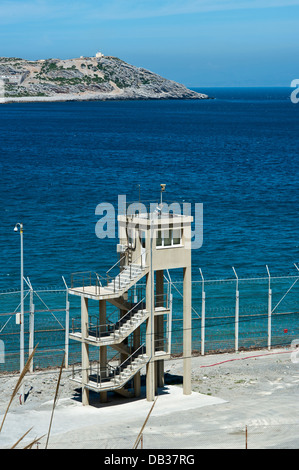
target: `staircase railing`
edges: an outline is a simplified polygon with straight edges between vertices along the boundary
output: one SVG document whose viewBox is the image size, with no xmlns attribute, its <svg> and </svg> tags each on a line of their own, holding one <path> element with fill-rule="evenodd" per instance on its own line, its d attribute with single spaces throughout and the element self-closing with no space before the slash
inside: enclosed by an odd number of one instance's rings
<svg viewBox="0 0 299 470">
<path fill-rule="evenodd" d="M 144 251 L 146 252 L 142 253 L 131 262 L 133 263 L 130 263 L 130 266 L 135 264 L 139 264 L 137 263 L 135 262 L 140 259 L 140 265 L 142 269 L 145 267 L 146 267 L 146 263 L 144 263 L 142 257 L 144 256 L 146 258 L 148 251 Z"/>
<path fill-rule="evenodd" d="M 132 367 L 134 360 L 138 357 L 142 355 L 146 352 L 144 343 L 127 358 L 118 366 L 113 366 L 108 363 L 107 367 L 101 368 L 99 361 L 95 364 L 90 364 L 88 371 L 88 381 L 94 383 L 97 388 L 104 388 L 109 389 L 116 388 L 120 386 L 131 378 L 130 375 L 122 380 L 121 377 L 121 373 L 125 371 L 129 367 L 131 367 L 132 377 L 148 360 L 144 360 L 137 369 L 135 372 Z M 75 374 L 75 369 L 73 364 L 72 378 L 76 380 L 82 380 L 82 374 L 83 370 L 81 367 L 81 374 Z"/>
<path fill-rule="evenodd" d="M 132 366 L 133 361 L 138 357 L 138 356 L 143 355 L 146 353 L 146 346 L 144 342 L 140 347 L 133 352 L 130 356 L 123 361 L 123 363 L 118 366 L 116 366 L 117 373 L 118 375 L 120 374 L 126 369 L 130 366 Z"/>
<path fill-rule="evenodd" d="M 85 272 L 76 272 L 71 274 L 71 288 L 76 288 L 76 285 L 80 285 L 78 287 L 82 288 L 83 292 L 85 292 L 87 288 L 89 293 L 94 293 L 99 296 L 101 287 L 103 288 L 102 281 L 104 281 L 104 277 L 95 272 L 89 271 Z"/>
<path fill-rule="evenodd" d="M 145 298 L 144 296 L 139 302 L 133 304 L 133 306 L 127 311 L 125 315 L 115 322 L 108 319 L 107 323 L 104 324 L 100 323 L 99 318 L 95 315 L 90 316 L 90 320 L 94 317 L 96 318 L 96 321 L 89 321 L 87 325 L 88 336 L 91 336 L 96 338 L 100 338 L 113 335 L 114 339 L 116 339 L 116 332 L 125 324 L 132 319 L 137 312 L 141 312 L 143 313 L 146 311 Z M 167 292 L 162 294 L 155 294 L 155 307 L 162 307 L 168 309 L 169 307 L 169 298 Z M 72 318 L 72 334 L 81 332 L 81 319 L 76 319 Z M 118 309 L 113 311 L 114 315 Z"/>
<path fill-rule="evenodd" d="M 143 303 L 145 299 L 146 298 L 143 298 L 136 304 L 122 317 L 121 317 L 119 321 L 114 324 L 118 327 L 115 329 L 119 329 L 122 326 L 134 316 L 137 312 L 137 311 L 144 311 L 144 307 Z M 138 310 L 138 306 L 142 307 Z"/>
<path fill-rule="evenodd" d="M 113 279 L 114 285 L 114 293 L 115 291 L 116 277 L 119 276 L 119 284 L 118 288 L 120 289 L 120 273 L 124 270 L 125 266 L 120 264 L 122 260 L 124 260 L 126 256 L 127 255 L 124 255 L 112 266 L 106 271 L 106 283 L 107 287 L 108 285 Z M 109 273 L 116 268 L 117 266 L 118 268 L 118 272 L 115 276 L 111 276 Z"/>
<path fill-rule="evenodd" d="M 155 294 L 155 308 L 160 307 L 164 307 L 162 308 L 168 309 L 169 307 L 169 297 L 168 293 L 164 293 L 160 294 Z"/>
<path fill-rule="evenodd" d="M 142 253 L 135 258 L 130 264 L 124 265 L 120 265 L 120 262 L 127 256 L 125 255 L 117 262 L 107 271 L 106 272 L 106 284 L 108 287 L 109 283 L 113 283 L 113 291 L 115 294 L 116 290 L 121 290 L 121 274 L 126 270 L 129 274 L 130 281 L 132 278 L 132 270 L 134 269 L 134 265 L 139 265 L 138 261 L 140 260 L 140 266 L 142 270 L 146 265 L 143 260 L 143 257 L 146 257 L 146 252 Z M 109 274 L 112 270 L 116 268 L 117 266 L 119 270 L 118 272 L 114 277 Z"/>
<path fill-rule="evenodd" d="M 167 337 L 159 337 L 154 339 L 154 347 L 155 355 L 164 354 L 170 354 L 170 346 L 169 341 Z"/>
<path fill-rule="evenodd" d="M 142 306 L 143 302 L 144 302 L 144 298 L 133 306 L 120 320 L 115 323 L 110 322 L 105 324 L 100 324 L 97 318 L 97 323 L 91 323 L 91 322 L 87 325 L 88 327 L 87 331 L 89 336 L 94 336 L 92 337 L 100 338 L 113 335 L 114 339 L 118 330 L 125 324 L 133 318 L 137 311 L 144 310 L 144 308 L 138 309 L 138 305 Z"/>
<path fill-rule="evenodd" d="M 80 272 L 76 272 L 71 274 L 71 289 L 79 289 L 90 294 L 100 295 L 103 289 L 113 282 L 113 292 L 114 294 L 117 290 L 121 290 L 121 274 L 125 269 L 129 274 L 130 280 L 133 278 L 132 273 L 135 265 L 140 265 L 141 269 L 145 268 L 145 264 L 142 257 L 146 256 L 146 252 L 136 257 L 134 261 L 128 265 L 120 265 L 121 261 L 125 258 L 126 254 L 118 260 L 106 273 L 105 277 L 97 273 L 92 271 Z M 111 272 L 116 269 L 116 267 L 118 271 L 115 276 L 111 276 Z M 140 260 L 140 263 L 137 261 Z"/>
</svg>

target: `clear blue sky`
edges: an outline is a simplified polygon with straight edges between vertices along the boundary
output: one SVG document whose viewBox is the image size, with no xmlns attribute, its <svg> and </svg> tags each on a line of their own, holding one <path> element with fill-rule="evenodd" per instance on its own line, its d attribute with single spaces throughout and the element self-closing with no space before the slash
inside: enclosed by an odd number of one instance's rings
<svg viewBox="0 0 299 470">
<path fill-rule="evenodd" d="M 93 55 L 99 50 L 108 55 L 115 55 L 132 64 L 143 67 L 189 86 L 290 86 L 291 81 L 299 77 L 298 63 L 299 41 L 299 0 L 101 0 L 0 0 L 0 56 L 34 59 L 54 57 L 65 58 Z"/>
</svg>

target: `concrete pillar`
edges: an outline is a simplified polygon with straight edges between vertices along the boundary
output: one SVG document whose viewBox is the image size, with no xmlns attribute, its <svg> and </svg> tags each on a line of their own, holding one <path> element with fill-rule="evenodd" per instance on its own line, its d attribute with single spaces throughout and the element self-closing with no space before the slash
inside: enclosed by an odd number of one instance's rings
<svg viewBox="0 0 299 470">
<path fill-rule="evenodd" d="M 100 346 L 99 351 L 100 375 L 101 379 L 105 377 L 106 377 L 107 371 L 107 346 Z M 106 327 L 106 300 L 100 300 L 99 303 L 99 314 L 100 332 L 101 330 L 105 331 Z M 107 392 L 100 392 L 100 400 L 103 404 L 107 402 Z"/>
<path fill-rule="evenodd" d="M 191 364 L 192 342 L 192 335 L 191 304 L 192 300 L 191 298 L 192 294 L 191 279 L 191 266 L 183 268 L 183 393 L 187 395 L 191 394 Z"/>
<path fill-rule="evenodd" d="M 163 296 L 164 292 L 164 270 L 159 270 L 157 271 L 156 272 L 156 305 L 158 306 L 162 306 L 164 305 L 163 300 L 164 300 Z"/>
<path fill-rule="evenodd" d="M 82 371 L 82 405 L 89 405 L 89 391 L 84 384 L 87 384 L 89 380 L 89 345 L 85 341 L 88 335 L 88 298 L 81 296 L 81 326 L 82 340 L 81 349 Z"/>
<path fill-rule="evenodd" d="M 164 324 L 163 319 L 164 319 L 163 315 L 158 315 L 155 319 L 155 346 L 160 350 L 166 350 L 166 346 L 164 343 Z M 164 270 L 156 271 L 156 306 L 164 306 Z M 160 360 L 156 362 L 156 373 L 157 387 L 164 387 L 164 360 Z"/>
<path fill-rule="evenodd" d="M 134 377 L 134 391 L 135 397 L 140 397 L 141 393 L 141 379 L 140 372 L 137 372 Z M 135 352 L 140 346 L 140 327 L 139 327 L 134 331 L 133 336 L 133 348 Z"/>
<path fill-rule="evenodd" d="M 155 368 L 153 359 L 154 355 L 154 332 L 155 334 L 154 325 L 154 285 L 151 270 L 146 276 L 146 309 L 148 310 L 149 314 L 146 325 L 146 354 L 151 358 L 146 367 L 146 396 L 148 401 L 154 401 L 155 397 Z"/>
<path fill-rule="evenodd" d="M 164 360 L 161 360 L 157 361 L 157 387 L 163 388 L 164 386 Z"/>
</svg>

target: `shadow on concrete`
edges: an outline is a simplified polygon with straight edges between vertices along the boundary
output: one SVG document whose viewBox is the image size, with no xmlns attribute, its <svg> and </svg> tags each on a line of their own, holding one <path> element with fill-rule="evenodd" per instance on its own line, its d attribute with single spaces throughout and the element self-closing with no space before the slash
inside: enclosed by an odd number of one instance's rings
<svg viewBox="0 0 299 470">
<path fill-rule="evenodd" d="M 89 402 L 91 406 L 98 408 L 109 407 L 128 403 L 128 401 L 133 402 L 143 400 L 146 398 L 146 378 L 143 374 L 141 377 L 141 393 L 139 397 L 134 396 L 130 381 L 127 385 L 126 391 L 132 394 L 131 396 L 124 396 L 120 394 L 115 391 L 111 391 L 107 393 L 107 402 L 103 404 L 100 400 L 100 393 L 90 390 L 89 393 Z M 156 396 L 165 395 L 169 394 L 168 385 L 179 385 L 183 384 L 183 377 L 179 375 L 174 375 L 169 373 L 165 373 L 164 378 L 164 387 L 159 388 Z M 77 402 L 82 402 L 82 390 L 80 386 L 74 390 L 74 394 L 72 399 Z"/>
</svg>

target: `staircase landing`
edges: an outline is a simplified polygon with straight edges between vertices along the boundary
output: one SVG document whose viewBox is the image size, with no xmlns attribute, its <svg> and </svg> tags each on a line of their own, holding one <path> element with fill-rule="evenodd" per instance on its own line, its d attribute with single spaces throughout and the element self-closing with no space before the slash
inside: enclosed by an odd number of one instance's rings
<svg viewBox="0 0 299 470">
<path fill-rule="evenodd" d="M 84 282 L 78 286 L 74 286 L 72 280 L 72 287 L 68 289 L 68 294 L 81 296 L 95 300 L 106 300 L 119 298 L 140 280 L 147 273 L 149 268 L 146 266 L 141 266 L 136 264 L 132 264 L 127 266 L 117 275 L 113 278 L 109 278 L 106 285 L 99 284 L 99 282 L 91 282 L 96 279 L 88 273 L 84 273 L 85 277 L 85 284 Z M 84 280 L 83 276 L 80 277 Z"/>
</svg>

